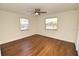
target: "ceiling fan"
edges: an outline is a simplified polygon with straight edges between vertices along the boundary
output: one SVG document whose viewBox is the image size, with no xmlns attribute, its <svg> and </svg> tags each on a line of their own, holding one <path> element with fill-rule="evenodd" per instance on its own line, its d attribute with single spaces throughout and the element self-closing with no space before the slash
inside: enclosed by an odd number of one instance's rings
<svg viewBox="0 0 79 59">
<path fill-rule="evenodd" d="M 39 15 L 43 13 L 47 13 L 48 12 L 44 12 L 40 11 L 39 7 L 38 9 L 35 9 L 34 13 L 36 14 L 34 15 Z"/>
</svg>

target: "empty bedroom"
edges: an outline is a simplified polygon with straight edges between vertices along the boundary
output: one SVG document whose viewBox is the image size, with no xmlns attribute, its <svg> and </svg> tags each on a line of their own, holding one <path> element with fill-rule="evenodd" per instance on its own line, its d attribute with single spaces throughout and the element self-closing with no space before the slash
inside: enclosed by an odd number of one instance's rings
<svg viewBox="0 0 79 59">
<path fill-rule="evenodd" d="M 0 55 L 3 56 L 78 56 L 79 54 L 79 4 L 77 3 L 0 3 Z"/>
</svg>

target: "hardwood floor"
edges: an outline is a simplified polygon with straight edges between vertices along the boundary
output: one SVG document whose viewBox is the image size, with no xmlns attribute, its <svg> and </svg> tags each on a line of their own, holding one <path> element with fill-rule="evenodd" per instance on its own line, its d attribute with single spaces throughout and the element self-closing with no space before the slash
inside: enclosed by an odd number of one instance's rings
<svg viewBox="0 0 79 59">
<path fill-rule="evenodd" d="M 75 44 L 73 43 L 63 41 L 53 38 L 51 38 L 43 36 L 36 34 L 34 35 L 33 35 L 29 37 L 18 40 L 4 44 L 1 45 L 1 52 L 3 56 L 73 56 L 77 55 L 75 47 Z"/>
</svg>

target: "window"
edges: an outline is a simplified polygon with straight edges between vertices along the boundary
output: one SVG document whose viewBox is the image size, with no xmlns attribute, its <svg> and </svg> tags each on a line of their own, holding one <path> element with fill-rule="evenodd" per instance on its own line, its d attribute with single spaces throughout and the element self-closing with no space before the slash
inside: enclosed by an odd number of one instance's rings
<svg viewBox="0 0 79 59">
<path fill-rule="evenodd" d="M 29 20 L 25 18 L 20 18 L 20 29 L 23 31 L 27 30 L 29 26 Z"/>
<path fill-rule="evenodd" d="M 57 25 L 58 19 L 56 18 L 49 18 L 45 20 L 45 25 L 46 29 L 55 29 L 56 30 L 57 29 Z"/>
</svg>

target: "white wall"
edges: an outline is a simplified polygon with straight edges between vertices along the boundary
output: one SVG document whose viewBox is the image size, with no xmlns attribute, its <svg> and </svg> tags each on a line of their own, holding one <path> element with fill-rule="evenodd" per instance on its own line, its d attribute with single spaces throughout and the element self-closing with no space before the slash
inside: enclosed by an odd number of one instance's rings
<svg viewBox="0 0 79 59">
<path fill-rule="evenodd" d="M 0 44 L 4 43 L 15 40 L 21 38 L 31 35 L 35 34 L 35 20 L 36 22 L 35 17 L 24 15 L 11 12 L 3 11 L 0 10 Z M 22 32 L 24 31 L 20 31 L 20 26 L 19 21 L 20 17 L 24 17 L 29 19 L 30 21 L 30 26 L 29 30 Z"/>
<path fill-rule="evenodd" d="M 77 37 L 76 44 L 76 48 L 78 52 L 78 56 L 79 54 L 79 9 L 78 12 L 78 28 Z"/>
<path fill-rule="evenodd" d="M 77 12 L 74 10 L 70 11 L 68 11 L 56 14 L 53 14 L 39 17 L 38 25 L 39 24 L 38 30 L 38 34 L 39 34 L 51 37 L 57 38 L 62 40 L 71 42 L 75 42 L 77 38 Z M 58 30 L 57 31 L 49 30 L 45 30 L 45 22 L 44 24 L 45 18 L 49 18 L 47 17 L 58 17 Z"/>
<path fill-rule="evenodd" d="M 79 24 L 78 26 L 78 34 L 77 43 L 76 41 L 77 45 L 76 48 L 78 52 L 78 56 L 79 54 Z"/>
<path fill-rule="evenodd" d="M 79 35 L 78 35 L 78 55 L 79 55 Z M 78 11 L 78 26 L 79 26 L 79 11 Z M 78 29 L 78 33 L 79 33 L 79 29 Z M 78 28 L 79 28 L 79 27 Z"/>
</svg>

